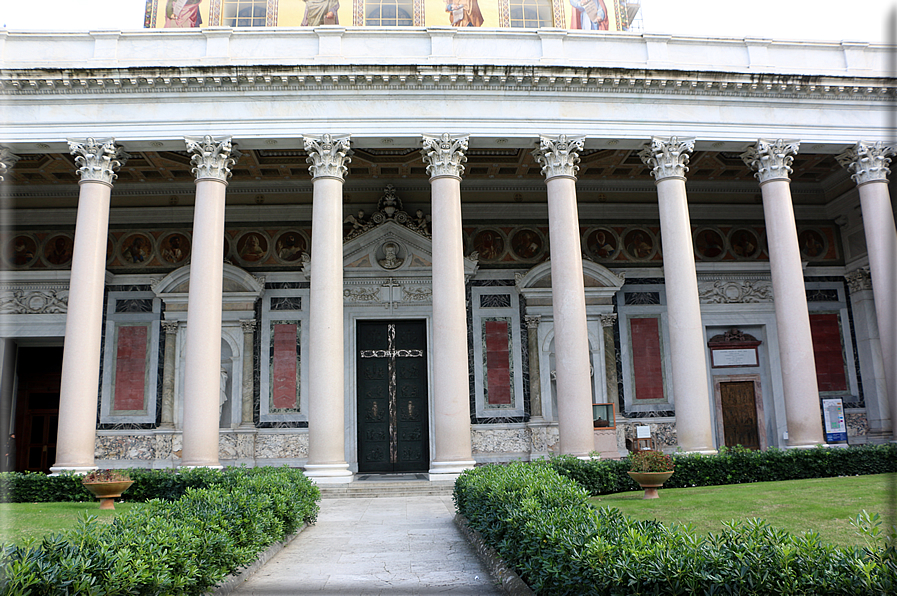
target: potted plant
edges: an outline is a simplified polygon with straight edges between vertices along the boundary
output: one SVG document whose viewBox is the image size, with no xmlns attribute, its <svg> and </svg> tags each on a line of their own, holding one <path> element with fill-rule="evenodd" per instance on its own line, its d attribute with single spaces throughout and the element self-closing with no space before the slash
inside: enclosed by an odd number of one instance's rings
<svg viewBox="0 0 897 596">
<path fill-rule="evenodd" d="M 654 450 L 644 450 L 633 453 L 630 457 L 630 470 L 627 474 L 645 490 L 643 499 L 653 499 L 659 497 L 657 489 L 673 474 L 674 470 L 673 460 L 670 456 Z"/>
<path fill-rule="evenodd" d="M 100 509 L 107 510 L 114 510 L 114 499 L 119 498 L 124 491 L 131 486 L 132 482 L 129 476 L 125 473 L 113 470 L 96 470 L 89 473 L 82 478 L 82 483 L 96 498 L 100 499 Z"/>
</svg>

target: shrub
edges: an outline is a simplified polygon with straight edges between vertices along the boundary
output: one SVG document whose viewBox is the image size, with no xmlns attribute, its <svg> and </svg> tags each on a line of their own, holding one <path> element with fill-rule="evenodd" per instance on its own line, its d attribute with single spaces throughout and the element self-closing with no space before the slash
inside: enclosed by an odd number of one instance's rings
<svg viewBox="0 0 897 596">
<path fill-rule="evenodd" d="M 670 456 L 654 450 L 644 450 L 632 454 L 629 458 L 631 472 L 669 472 L 675 469 L 672 458 Z"/>
<path fill-rule="evenodd" d="M 613 509 L 592 510 L 587 503 L 587 493 L 573 481 L 554 472 L 555 462 L 501 466 L 485 466 L 463 473 L 455 484 L 454 497 L 459 512 L 536 593 L 549 595 L 614 594 L 854 594 L 865 595 L 893 593 L 897 587 L 894 545 L 877 543 L 864 549 L 834 547 L 821 542 L 815 533 L 798 538 L 758 520 L 730 525 L 720 534 L 700 538 L 679 527 L 663 525 L 655 521 L 636 521 Z"/>
<path fill-rule="evenodd" d="M 200 594 L 230 573 L 252 561 L 258 552 L 297 529 L 303 522 L 313 523 L 317 516 L 320 491 L 298 470 L 261 468 L 221 473 L 215 486 L 204 488 L 187 488 L 182 498 L 174 501 L 152 500 L 116 517 L 110 524 L 98 524 L 95 517 L 86 517 L 74 529 L 44 538 L 40 543 L 21 547 L 7 546 L 0 557 L 0 595 L 27 594 L 78 594 L 95 595 L 140 594 Z M 200 474 L 207 479 L 215 476 Z"/>
<path fill-rule="evenodd" d="M 670 488 L 676 488 L 829 477 L 888 473 L 897 472 L 897 445 L 871 445 L 846 448 L 780 449 L 772 448 L 766 451 L 754 451 L 742 447 L 722 448 L 714 455 L 690 454 L 674 454 L 672 458 L 676 472 L 663 486 Z M 594 495 L 608 494 L 641 488 L 627 476 L 632 456 L 623 460 L 582 460 L 569 456 L 560 456 L 549 459 L 551 467 L 557 472 L 574 480 Z"/>
</svg>

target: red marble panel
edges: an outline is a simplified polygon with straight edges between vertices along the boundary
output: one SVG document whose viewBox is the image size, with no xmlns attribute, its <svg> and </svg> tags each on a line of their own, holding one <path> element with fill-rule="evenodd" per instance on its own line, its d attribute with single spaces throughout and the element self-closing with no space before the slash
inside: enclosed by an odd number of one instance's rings
<svg viewBox="0 0 897 596">
<path fill-rule="evenodd" d="M 296 348 L 297 342 L 297 324 L 274 324 L 274 348 L 272 366 L 272 384 L 273 388 L 272 397 L 273 407 L 277 409 L 294 409 L 298 407 L 297 400 L 297 352 Z"/>
<path fill-rule="evenodd" d="M 511 405 L 510 368 L 510 358 L 507 321 L 486 321 L 484 325 L 485 337 L 487 387 L 487 399 L 489 405 Z"/>
<path fill-rule="evenodd" d="M 816 369 L 817 381 L 819 391 L 848 391 L 848 385 L 842 348 L 841 333 L 838 314 L 810 314 L 810 321 Z"/>
<path fill-rule="evenodd" d="M 630 319 L 636 399 L 664 399 L 662 363 L 660 343 L 659 322 L 658 318 L 635 318 Z"/>
<path fill-rule="evenodd" d="M 114 411 L 144 411 L 145 398 L 144 394 L 146 367 L 147 336 L 148 328 L 144 326 L 123 326 L 118 328 L 118 338 L 116 358 L 116 367 L 113 406 Z"/>
</svg>

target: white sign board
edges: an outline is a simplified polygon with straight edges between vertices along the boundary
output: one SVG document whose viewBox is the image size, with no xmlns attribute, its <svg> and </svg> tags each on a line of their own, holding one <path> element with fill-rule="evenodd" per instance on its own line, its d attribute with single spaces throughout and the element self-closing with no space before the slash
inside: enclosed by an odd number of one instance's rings
<svg viewBox="0 0 897 596">
<path fill-rule="evenodd" d="M 646 438 L 650 438 L 651 436 L 650 426 L 636 426 L 636 438 L 639 439 Z"/>
<path fill-rule="evenodd" d="M 712 366 L 717 367 L 758 366 L 757 353 L 756 348 L 747 348 L 745 349 L 720 349 L 712 350 Z"/>
</svg>

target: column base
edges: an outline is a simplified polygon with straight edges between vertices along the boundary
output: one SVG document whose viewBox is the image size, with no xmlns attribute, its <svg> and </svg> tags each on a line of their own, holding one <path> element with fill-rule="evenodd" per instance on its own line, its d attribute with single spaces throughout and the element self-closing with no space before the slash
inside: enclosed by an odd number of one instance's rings
<svg viewBox="0 0 897 596">
<path fill-rule="evenodd" d="M 224 469 L 224 466 L 219 463 L 213 464 L 181 464 L 176 467 L 179 469 L 196 469 L 200 468 L 220 470 Z"/>
<path fill-rule="evenodd" d="M 99 469 L 98 466 L 73 466 L 60 465 L 50 467 L 50 476 L 58 476 L 65 473 L 69 473 L 77 475 L 85 475 L 91 472 Z"/>
<path fill-rule="evenodd" d="M 310 478 L 315 484 L 334 484 L 349 483 L 353 481 L 354 475 L 349 468 L 349 463 L 337 463 L 333 464 L 306 464 L 304 473 L 306 477 Z"/>
<path fill-rule="evenodd" d="M 718 450 L 714 449 L 710 449 L 704 450 L 699 449 L 697 450 L 691 450 L 687 451 L 683 450 L 681 453 L 688 455 L 689 454 L 714 455 L 718 455 Z"/>
<path fill-rule="evenodd" d="M 790 444 L 786 445 L 785 449 L 813 449 L 817 447 L 829 447 L 829 445 L 823 442 L 824 443 L 815 443 L 794 445 Z"/>
<path fill-rule="evenodd" d="M 470 460 L 467 461 L 431 462 L 428 476 L 430 481 L 453 481 L 457 479 L 463 471 L 475 468 L 476 461 Z"/>
</svg>

